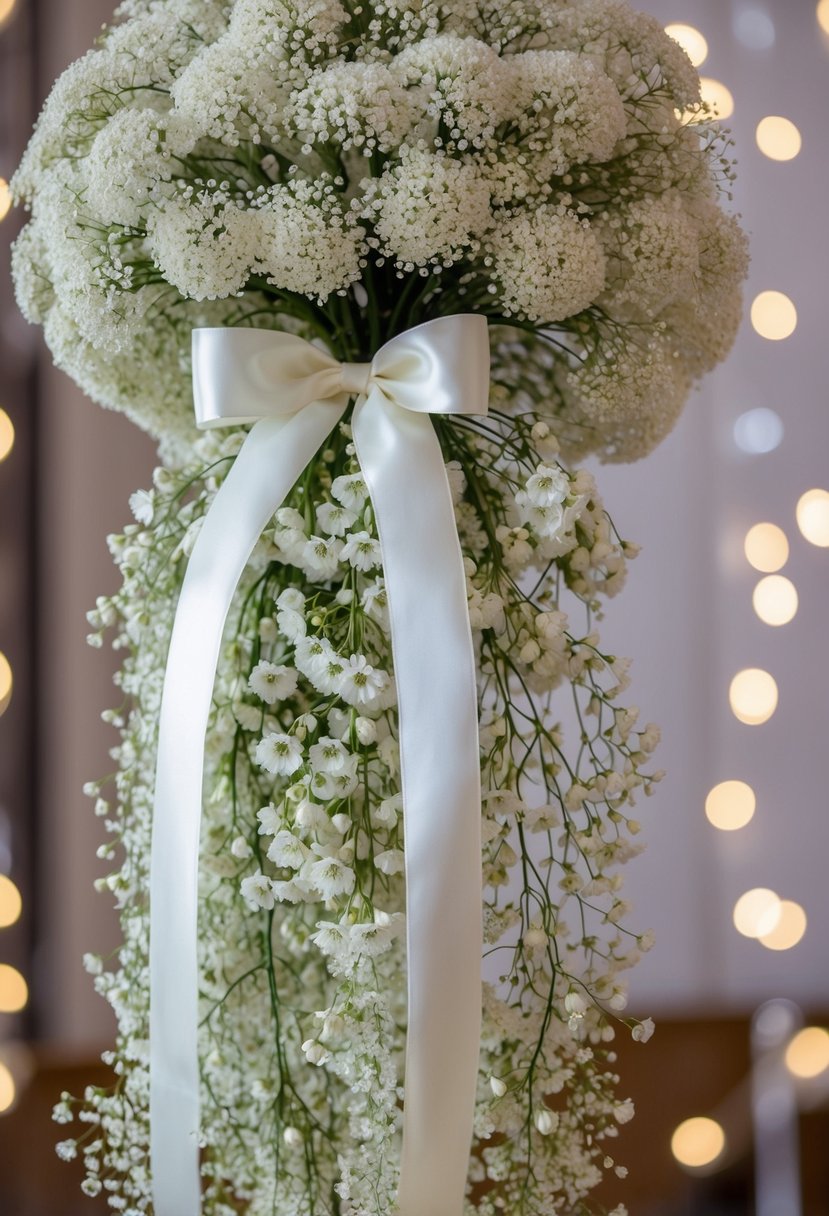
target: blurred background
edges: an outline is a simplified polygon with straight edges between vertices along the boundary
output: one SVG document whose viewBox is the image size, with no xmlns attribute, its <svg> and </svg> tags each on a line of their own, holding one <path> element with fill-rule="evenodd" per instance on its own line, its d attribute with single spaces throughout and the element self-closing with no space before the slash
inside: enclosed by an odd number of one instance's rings
<svg viewBox="0 0 829 1216">
<path fill-rule="evenodd" d="M 829 1207 L 829 806 L 822 751 L 829 743 L 827 613 L 829 582 L 829 410 L 827 406 L 826 316 L 829 77 L 829 0 L 640 0 L 688 49 L 736 140 L 739 176 L 734 203 L 751 235 L 753 255 L 745 322 L 733 357 L 696 393 L 673 436 L 644 465 L 599 470 L 601 492 L 621 534 L 644 547 L 604 625 L 606 646 L 635 660 L 632 700 L 664 730 L 658 761 L 669 777 L 639 810 L 648 851 L 630 867 L 627 884 L 637 929 L 655 928 L 658 944 L 632 975 L 630 1013 L 657 1018 L 657 1034 L 648 1045 L 619 1042 L 619 1070 L 638 1111 L 616 1154 L 631 1172 L 607 1197 L 609 1207 L 623 1198 L 634 1216 L 828 1216 Z M 81 785 L 109 771 L 114 736 L 98 717 L 114 700 L 111 655 L 85 647 L 85 611 L 116 585 L 104 538 L 126 522 L 128 493 L 149 483 L 153 446 L 124 420 L 94 408 L 50 363 L 39 336 L 15 312 L 8 275 L 8 249 L 21 220 L 10 208 L 7 185 L 52 79 L 89 47 L 113 0 L 0 0 L 0 833 L 0 1211 L 5 1216 L 91 1216 L 107 1207 L 79 1194 L 77 1173 L 54 1156 L 50 1110 L 64 1088 L 76 1093 L 105 1074 L 97 1059 L 114 1034 L 111 1016 L 81 967 L 84 951 L 106 954 L 117 947 L 117 927 L 108 897 L 93 892 L 104 834 Z"/>
</svg>

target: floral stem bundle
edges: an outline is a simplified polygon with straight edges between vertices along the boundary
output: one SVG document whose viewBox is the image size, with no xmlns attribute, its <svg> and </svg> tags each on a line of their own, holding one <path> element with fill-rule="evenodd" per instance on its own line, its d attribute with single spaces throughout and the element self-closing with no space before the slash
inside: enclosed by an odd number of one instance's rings
<svg viewBox="0 0 829 1216">
<path fill-rule="evenodd" d="M 620 1025 L 644 1041 L 653 1025 L 625 1018 L 625 972 L 652 940 L 627 928 L 618 867 L 638 852 L 634 802 L 660 778 L 650 765 L 659 732 L 622 703 L 629 665 L 603 648 L 596 626 L 637 548 L 621 540 L 581 459 L 636 460 L 669 432 L 694 382 L 727 354 L 737 328 L 747 251 L 738 223 L 719 207 L 732 175 L 725 142 L 700 103 L 695 69 L 656 23 L 619 0 L 343 0 L 127 0 L 95 49 L 62 76 L 47 103 L 14 185 L 33 214 L 14 250 L 17 293 L 25 315 L 42 326 L 55 360 L 103 405 L 123 411 L 159 438 L 161 459 L 152 488 L 132 496 L 135 521 L 110 543 L 124 583 L 91 614 L 96 644 L 109 631 L 123 654 L 115 776 L 91 787 L 118 866 L 105 883 L 120 907 L 124 941 L 115 960 L 87 960 L 119 1021 L 114 1088 L 60 1101 L 58 1121 L 83 1125 L 58 1151 L 86 1158 L 85 1190 L 131 1216 L 152 1211 L 148 1139 L 148 869 L 159 708 L 172 621 L 189 552 L 245 437 L 244 427 L 198 435 L 191 416 L 191 331 L 208 326 L 277 330 L 309 341 L 343 363 L 368 363 L 385 342 L 426 321 L 468 312 L 488 318 L 493 372 L 488 416 L 435 418 L 461 544 L 478 673 L 485 938 L 484 1036 L 467 1199 L 469 1212 L 531 1216 L 583 1211 L 605 1171 L 623 1172 L 613 1142 L 633 1108 L 618 1092 L 613 1041 Z M 207 745 L 200 875 L 200 1020 L 204 1209 L 211 1216 L 386 1216 L 396 1205 L 406 1023 L 405 846 L 396 686 L 378 528 L 346 413 L 260 536 L 236 594 L 220 657 Z"/>
</svg>

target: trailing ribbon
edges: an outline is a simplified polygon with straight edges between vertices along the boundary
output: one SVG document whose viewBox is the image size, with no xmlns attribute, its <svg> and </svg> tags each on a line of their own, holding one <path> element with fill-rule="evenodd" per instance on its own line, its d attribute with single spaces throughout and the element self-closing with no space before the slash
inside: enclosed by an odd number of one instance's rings
<svg viewBox="0 0 829 1216">
<path fill-rule="evenodd" d="M 269 521 L 356 395 L 351 429 L 377 522 L 388 599 L 399 710 L 401 767 L 405 822 L 409 1007 L 399 1211 L 404 1216 L 461 1216 L 469 1161 L 478 1066 L 481 1008 L 481 905 L 480 802 L 476 675 L 460 546 L 441 449 L 429 414 L 486 414 L 489 388 L 489 346 L 485 318 L 467 314 L 435 319 L 397 336 L 381 348 L 370 364 L 343 364 L 299 337 L 271 331 L 240 328 L 198 329 L 193 334 L 194 394 L 199 427 L 255 423 L 204 520 L 188 565 L 172 633 L 161 710 L 151 862 L 150 1014 L 151 1152 L 155 1216 L 196 1216 L 200 1213 L 197 912 L 204 745 L 224 625 L 232 598 L 254 545 Z"/>
</svg>

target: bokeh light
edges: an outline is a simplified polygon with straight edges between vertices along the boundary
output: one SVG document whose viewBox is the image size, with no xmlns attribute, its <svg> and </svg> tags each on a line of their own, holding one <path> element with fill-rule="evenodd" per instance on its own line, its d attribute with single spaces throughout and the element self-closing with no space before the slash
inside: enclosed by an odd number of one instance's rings
<svg viewBox="0 0 829 1216">
<path fill-rule="evenodd" d="M 773 951 L 785 951 L 791 949 L 799 944 L 805 934 L 808 922 L 805 911 L 801 905 L 794 901 L 783 899 L 780 903 L 780 917 L 775 928 L 768 933 L 762 934 L 759 939 L 762 945 Z"/>
<path fill-rule="evenodd" d="M 815 488 L 806 492 L 798 501 L 796 515 L 798 526 L 804 538 L 812 544 L 819 547 L 829 547 L 829 491 Z"/>
<path fill-rule="evenodd" d="M 681 46 L 695 67 L 701 66 L 708 57 L 708 42 L 702 33 L 694 27 L 683 23 L 672 23 L 665 27 L 665 32 Z"/>
<path fill-rule="evenodd" d="M 706 798 L 705 806 L 706 816 L 712 825 L 723 831 L 731 831 L 740 829 L 748 824 L 754 816 L 756 808 L 756 797 L 754 791 L 747 783 L 737 780 L 727 780 L 713 787 Z"/>
<path fill-rule="evenodd" d="M 800 152 L 802 145 L 802 138 L 798 127 L 790 120 L 782 116 L 767 116 L 761 120 L 756 129 L 756 142 L 761 152 L 770 159 L 777 161 L 788 161 L 794 159 Z"/>
<path fill-rule="evenodd" d="M 725 1133 L 721 1125 L 715 1120 L 705 1117 L 693 1117 L 681 1123 L 674 1131 L 671 1141 L 671 1150 L 676 1160 L 685 1168 L 698 1169 L 712 1165 L 723 1153 L 726 1143 Z"/>
<path fill-rule="evenodd" d="M 16 884 L 7 876 L 0 874 L 0 929 L 7 928 L 16 923 L 21 915 L 22 907 L 22 899 Z"/>
<path fill-rule="evenodd" d="M 9 1068 L 0 1060 L 0 1114 L 8 1112 L 12 1107 L 15 1101 L 16 1095 L 16 1088 L 14 1078 Z"/>
<path fill-rule="evenodd" d="M 770 626 L 777 627 L 787 624 L 795 617 L 798 609 L 798 593 L 793 583 L 788 578 L 774 573 L 762 579 L 757 584 L 753 593 L 753 607 L 759 619 Z"/>
<path fill-rule="evenodd" d="M 725 84 L 715 79 L 701 76 L 700 83 L 702 101 L 712 108 L 715 119 L 724 120 L 730 117 L 734 111 L 734 99 L 732 94 Z"/>
<path fill-rule="evenodd" d="M 758 407 L 742 413 L 734 423 L 734 441 L 742 451 L 753 455 L 769 453 L 779 447 L 784 437 L 784 424 L 776 412 L 766 407 Z"/>
<path fill-rule="evenodd" d="M 13 688 L 13 675 L 10 663 L 1 650 L 0 653 L 0 716 L 5 711 L 9 704 L 12 696 Z"/>
<path fill-rule="evenodd" d="M 0 178 L 0 221 L 4 220 L 11 208 L 12 204 L 12 200 L 10 188 L 8 183 L 5 178 Z M 0 0 L 0 25 L 2 25 L 2 0 Z"/>
<path fill-rule="evenodd" d="M 793 1075 L 801 1079 L 814 1079 L 829 1068 L 829 1031 L 821 1027 L 811 1026 L 801 1030 L 791 1039 L 785 1053 L 786 1066 Z"/>
<path fill-rule="evenodd" d="M 754 888 L 743 894 L 737 901 L 733 910 L 733 921 L 736 929 L 744 936 L 750 938 L 759 938 L 769 935 L 778 927 L 782 913 L 782 904 L 778 895 L 772 890 L 765 888 Z"/>
<path fill-rule="evenodd" d="M 765 50 L 770 48 L 775 44 L 776 34 L 774 23 L 770 15 L 760 9 L 750 8 L 745 8 L 734 16 L 733 27 L 734 35 L 741 44 L 751 50 Z"/>
<path fill-rule="evenodd" d="M 823 31 L 829 35 L 829 0 L 819 0 L 816 13 L 818 23 Z"/>
<path fill-rule="evenodd" d="M 760 725 L 766 722 L 773 716 L 778 704 L 778 690 L 776 682 L 769 673 L 761 669 L 751 668 L 739 671 L 730 684 L 729 697 L 731 709 L 738 720 L 748 725 Z"/>
<path fill-rule="evenodd" d="M 776 573 L 785 566 L 789 556 L 789 543 L 785 532 L 778 526 L 769 522 L 762 522 L 753 526 L 746 535 L 744 543 L 744 551 L 749 564 L 757 571 L 767 574 Z"/>
<path fill-rule="evenodd" d="M 6 459 L 12 451 L 14 445 L 15 435 L 14 427 L 10 417 L 4 409 L 0 408 L 0 462 Z"/>
<path fill-rule="evenodd" d="M 28 987 L 24 978 L 18 970 L 9 964 L 0 964 L 0 1013 L 16 1013 L 21 1011 L 26 1005 L 28 1001 Z"/>
<path fill-rule="evenodd" d="M 782 292 L 770 290 L 759 293 L 751 305 L 751 323 L 756 332 L 762 337 L 771 341 L 784 340 L 793 334 L 797 326 L 797 310 L 792 300 Z"/>
</svg>

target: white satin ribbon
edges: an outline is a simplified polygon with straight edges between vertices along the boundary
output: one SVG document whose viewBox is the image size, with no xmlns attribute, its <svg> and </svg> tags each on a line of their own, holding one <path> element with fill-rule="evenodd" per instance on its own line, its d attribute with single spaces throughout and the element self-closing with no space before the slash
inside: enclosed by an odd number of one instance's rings
<svg viewBox="0 0 829 1216">
<path fill-rule="evenodd" d="M 200 1210 L 197 920 L 199 840 L 204 744 L 222 635 L 230 603 L 254 545 L 270 519 L 347 408 L 351 396 L 358 394 L 352 418 L 353 438 L 377 519 L 388 598 L 399 710 L 401 766 L 405 821 L 409 1006 L 399 1210 L 402 1216 L 462 1216 L 477 1080 L 481 1008 L 481 906 L 480 801 L 476 676 L 461 553 L 440 445 L 428 414 L 486 414 L 489 388 L 489 346 L 485 318 L 467 314 L 432 320 L 390 340 L 368 364 L 342 364 L 301 338 L 272 331 L 234 328 L 193 331 L 194 394 L 199 427 L 255 423 L 204 521 L 187 568 L 172 635 L 162 701 L 151 862 L 150 1014 L 151 1150 L 155 1216 L 198 1216 Z"/>
</svg>

